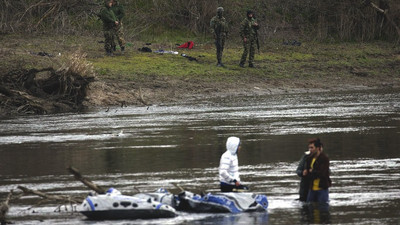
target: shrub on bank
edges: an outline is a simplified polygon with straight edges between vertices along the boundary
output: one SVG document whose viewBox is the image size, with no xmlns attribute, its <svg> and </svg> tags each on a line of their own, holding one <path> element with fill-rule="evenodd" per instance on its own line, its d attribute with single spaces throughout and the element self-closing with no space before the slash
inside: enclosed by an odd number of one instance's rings
<svg viewBox="0 0 400 225">
<path fill-rule="evenodd" d="M 323 0 L 317 2 L 309 0 L 289 0 L 285 1 L 275 0 L 229 0 L 213 1 L 195 0 L 191 1 L 183 0 L 162 0 L 157 1 L 139 0 L 132 1 L 126 0 L 119 0 L 126 10 L 125 26 L 128 39 L 147 39 L 161 36 L 167 31 L 174 31 L 202 39 L 209 39 L 209 22 L 218 6 L 223 6 L 231 28 L 231 34 L 237 33 L 240 22 L 248 9 L 254 9 L 262 28 L 260 32 L 260 39 L 264 41 L 274 38 L 296 38 L 324 40 L 359 41 L 382 40 L 399 41 L 400 35 L 400 6 L 396 0 L 361 0 L 357 1 L 349 0 L 339 0 L 335 1 Z M 101 28 L 101 24 L 96 15 L 100 10 L 103 4 L 103 0 L 72 0 L 68 1 L 60 0 L 14 0 L 12 1 L 0 1 L 1 16 L 0 29 L 2 33 L 19 32 L 48 32 L 74 34 L 81 33 L 98 33 Z"/>
</svg>

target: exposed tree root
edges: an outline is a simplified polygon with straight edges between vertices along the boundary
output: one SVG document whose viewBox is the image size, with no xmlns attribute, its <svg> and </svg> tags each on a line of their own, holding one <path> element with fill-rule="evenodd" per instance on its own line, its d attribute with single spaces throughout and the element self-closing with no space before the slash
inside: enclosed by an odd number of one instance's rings
<svg viewBox="0 0 400 225">
<path fill-rule="evenodd" d="M 56 71 L 52 68 L 46 68 L 42 69 L 18 70 L 9 73 L 0 77 L 0 113 L 2 108 L 11 114 L 44 114 L 69 111 L 81 111 L 83 107 L 82 103 L 85 97 L 88 84 L 95 79 L 92 77 L 86 78 L 78 74 L 74 74 L 67 70 Z"/>
</svg>

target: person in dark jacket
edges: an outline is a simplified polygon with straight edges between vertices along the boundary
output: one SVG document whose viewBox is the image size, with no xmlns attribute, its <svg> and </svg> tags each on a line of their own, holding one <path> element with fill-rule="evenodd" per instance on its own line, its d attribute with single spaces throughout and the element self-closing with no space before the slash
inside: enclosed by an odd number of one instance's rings
<svg viewBox="0 0 400 225">
<path fill-rule="evenodd" d="M 303 171 L 306 170 L 306 161 L 309 155 L 310 155 L 310 151 L 306 151 L 303 155 L 300 160 L 296 171 L 297 175 L 301 178 L 300 180 L 299 197 L 299 201 L 304 202 L 306 202 L 309 190 L 310 185 L 310 181 L 309 177 L 305 176 L 303 176 Z"/>
<path fill-rule="evenodd" d="M 329 202 L 329 187 L 331 187 L 330 170 L 330 162 L 328 156 L 322 152 L 322 144 L 319 138 L 315 138 L 310 140 L 308 146 L 310 154 L 306 161 L 306 168 L 303 172 L 303 176 L 306 176 L 311 180 L 309 192 L 307 198 L 307 202 L 312 202 L 325 203 Z"/>
<path fill-rule="evenodd" d="M 116 28 L 117 27 L 119 23 L 117 18 L 114 13 L 111 9 L 113 2 L 113 0 L 105 0 L 105 6 L 101 11 L 99 15 L 103 23 L 103 31 L 105 39 L 105 47 L 106 53 L 108 56 L 112 56 L 112 47 L 115 46 L 114 39 Z"/>
<path fill-rule="evenodd" d="M 125 11 L 123 5 L 120 4 L 117 0 L 113 0 L 113 4 L 111 8 L 111 9 L 114 13 L 118 21 L 118 23 L 115 28 L 115 34 L 119 45 L 122 52 L 125 50 L 125 46 L 126 42 L 124 38 L 122 37 L 124 36 L 122 20 L 123 19 L 125 15 Z M 114 44 L 113 48 L 114 52 L 116 50 L 116 46 Z"/>
</svg>

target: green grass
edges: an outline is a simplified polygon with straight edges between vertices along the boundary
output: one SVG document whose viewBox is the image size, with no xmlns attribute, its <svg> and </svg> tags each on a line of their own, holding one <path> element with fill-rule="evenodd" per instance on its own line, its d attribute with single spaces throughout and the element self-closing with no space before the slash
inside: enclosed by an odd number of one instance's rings
<svg viewBox="0 0 400 225">
<path fill-rule="evenodd" d="M 351 68 L 361 68 L 367 71 L 371 76 L 388 75 L 395 71 L 388 69 L 386 65 L 391 64 L 399 63 L 399 59 L 395 57 L 397 49 L 393 49 L 390 43 L 377 43 L 355 44 L 348 43 L 338 44 L 331 44 L 309 43 L 307 45 L 298 47 L 292 46 L 278 46 L 274 49 L 263 48 L 260 54 L 256 54 L 255 61 L 256 69 L 244 68 L 237 67 L 243 50 L 238 46 L 228 46 L 225 51 L 223 58 L 226 68 L 216 67 L 215 51 L 213 46 L 210 44 L 191 50 L 185 50 L 173 49 L 175 50 L 197 58 L 198 62 L 190 61 L 180 55 L 176 55 L 147 53 L 141 53 L 131 50 L 124 56 L 108 57 L 91 59 L 95 66 L 101 70 L 106 70 L 113 74 L 122 74 L 126 75 L 127 79 L 134 79 L 135 75 L 145 75 L 147 74 L 180 78 L 190 78 L 208 80 L 220 80 L 232 81 L 246 75 L 254 77 L 275 79 L 295 77 L 332 76 L 341 76 L 351 74 Z"/>
<path fill-rule="evenodd" d="M 32 37 L 28 38 L 15 35 L 2 38 L 9 40 L 2 47 L 13 54 L 1 54 L 0 69 L 6 70 L 13 67 L 38 68 L 52 66 L 56 68 L 62 63 L 61 57 L 48 58 L 32 55 L 28 52 L 35 52 L 44 51 L 56 55 L 60 52 L 63 56 L 79 49 L 88 54 L 88 60 L 94 65 L 98 79 L 117 79 L 122 81 L 139 81 L 149 76 L 172 78 L 170 79 L 200 80 L 208 82 L 233 82 L 239 79 L 274 79 L 326 77 L 333 77 L 350 76 L 354 68 L 368 73 L 370 77 L 387 76 L 399 76 L 400 66 L 400 47 L 387 42 L 359 43 L 304 43 L 300 46 L 287 46 L 273 40 L 262 46 L 261 53 L 257 53 L 255 57 L 256 69 L 246 68 L 240 68 L 238 65 L 242 52 L 241 46 L 228 42 L 224 53 L 223 60 L 226 68 L 216 67 L 215 47 L 210 40 L 203 42 L 196 42 L 195 48 L 191 50 L 183 49 L 177 49 L 174 43 L 182 43 L 187 34 L 182 34 L 170 39 L 174 41 L 169 41 L 168 35 L 158 39 L 159 43 L 153 43 L 150 47 L 154 50 L 161 49 L 179 51 L 178 55 L 167 54 L 145 53 L 140 52 L 136 49 L 145 46 L 143 41 L 129 41 L 126 52 L 121 56 L 118 50 L 114 57 L 105 57 L 102 37 L 100 33 L 97 37 L 82 36 Z M 191 61 L 180 55 L 182 53 L 194 57 L 198 61 Z"/>
</svg>

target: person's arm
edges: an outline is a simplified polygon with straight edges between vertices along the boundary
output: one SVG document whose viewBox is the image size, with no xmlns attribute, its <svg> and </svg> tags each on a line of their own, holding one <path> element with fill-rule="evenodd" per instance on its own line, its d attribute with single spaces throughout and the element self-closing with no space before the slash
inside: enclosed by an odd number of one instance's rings
<svg viewBox="0 0 400 225">
<path fill-rule="evenodd" d="M 312 171 L 312 176 L 314 179 L 318 178 L 322 178 L 329 174 L 329 159 L 326 157 L 321 157 L 320 155 L 317 169 L 314 165 L 314 169 Z"/>
<path fill-rule="evenodd" d="M 246 38 L 245 33 L 247 23 L 246 20 L 243 20 L 241 24 L 240 31 L 240 36 L 244 42 L 246 42 Z"/>
<path fill-rule="evenodd" d="M 215 31 L 215 21 L 213 17 L 210 22 L 210 31 L 213 35 L 215 39 L 215 34 L 216 36 Z"/>
<path fill-rule="evenodd" d="M 117 20 L 114 14 L 108 10 L 107 9 L 103 9 L 100 14 L 100 16 L 103 22 L 108 23 L 115 23 L 116 20 L 117 22 Z"/>
<path fill-rule="evenodd" d="M 220 175 L 225 179 L 223 180 L 229 181 L 229 183 L 230 183 L 234 182 L 235 184 L 240 185 L 240 182 L 239 182 L 232 176 L 228 173 L 229 168 L 232 162 L 231 159 L 224 157 L 222 158 L 221 158 L 219 171 Z"/>
<path fill-rule="evenodd" d="M 304 159 L 306 159 L 306 155 L 303 155 L 300 161 L 299 162 L 296 172 L 299 177 L 303 177 L 303 171 L 306 169 L 305 164 L 306 160 Z"/>
<path fill-rule="evenodd" d="M 220 174 L 224 179 L 229 181 L 232 182 L 233 182 L 234 178 L 233 177 L 229 175 L 228 171 L 229 167 L 229 163 L 227 163 L 221 162 L 220 169 Z"/>
<path fill-rule="evenodd" d="M 125 11 L 123 6 L 121 5 L 119 5 L 118 19 L 120 22 L 125 15 Z"/>
<path fill-rule="evenodd" d="M 257 31 L 259 29 L 259 25 L 257 21 L 258 20 L 254 20 L 252 23 L 252 28 Z"/>
<path fill-rule="evenodd" d="M 228 24 L 229 23 L 227 23 L 225 18 L 224 17 L 223 24 L 223 30 L 225 34 L 226 38 L 227 37 L 229 32 L 228 31 L 228 27 L 229 29 Z"/>
</svg>

